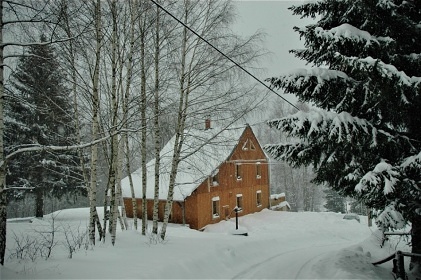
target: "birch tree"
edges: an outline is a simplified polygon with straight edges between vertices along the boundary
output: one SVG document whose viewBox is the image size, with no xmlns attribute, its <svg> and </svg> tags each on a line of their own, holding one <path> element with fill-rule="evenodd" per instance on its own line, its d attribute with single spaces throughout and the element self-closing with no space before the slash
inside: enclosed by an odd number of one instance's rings
<svg viewBox="0 0 421 280">
<path fill-rule="evenodd" d="M 94 4 L 95 40 L 95 60 L 93 68 L 92 83 L 92 129 L 91 127 L 92 138 L 96 141 L 99 137 L 99 100 L 100 102 L 99 93 L 99 72 L 102 42 L 101 21 L 101 0 L 97 0 Z M 95 245 L 95 225 L 97 225 L 100 238 L 104 235 L 104 231 L 100 225 L 100 223 L 96 207 L 97 187 L 97 175 L 98 153 L 98 144 L 96 144 L 91 146 L 91 163 L 90 172 L 91 170 L 90 179 L 90 211 L 89 234 L 91 244 Z"/>
<path fill-rule="evenodd" d="M 3 41 L 3 27 L 5 23 L 3 20 L 3 1 L 0 1 L 0 263 L 3 267 L 6 248 L 6 236 L 7 214 L 7 204 L 5 188 L 5 165 L 4 144 L 3 140 L 4 130 L 4 116 L 3 111 L 4 89 L 4 49 L 5 45 Z"/>
<path fill-rule="evenodd" d="M 159 116 L 160 112 L 159 107 L 160 102 L 159 89 L 159 68 L 160 46 L 160 9 L 157 5 L 156 9 L 155 38 L 154 42 L 155 46 L 154 60 L 155 72 L 154 95 L 154 137 L 155 161 L 154 192 L 153 215 L 153 223 L 152 234 L 158 234 L 158 226 L 159 196 L 160 156 L 160 135 Z"/>
<path fill-rule="evenodd" d="M 123 125 L 127 130 L 128 126 L 129 102 L 133 70 L 133 62 L 135 39 L 135 29 L 138 12 L 139 5 L 138 0 L 130 0 L 129 4 L 130 6 L 130 40 L 128 58 L 127 68 L 126 85 L 123 94 L 124 94 L 123 103 Z M 138 226 L 137 221 L 137 203 L 135 194 L 134 189 L 133 180 L 131 175 L 130 152 L 129 138 L 127 132 L 122 135 L 125 151 L 126 171 L 129 178 L 132 202 L 134 227 L 137 231 Z"/>
<path fill-rule="evenodd" d="M 89 172 L 86 171 L 84 175 L 89 195 L 90 215 L 89 235 L 91 244 L 95 246 L 95 232 L 97 227 L 100 239 L 104 236 L 97 210 L 98 166 L 99 160 L 98 146 L 101 141 L 96 141 L 101 137 L 100 124 L 100 105 L 101 101 L 100 88 L 100 76 L 103 39 L 102 14 L 101 2 L 92 0 L 87 2 L 80 1 L 76 2 L 72 2 L 62 1 L 63 6 L 56 7 L 56 13 L 62 20 L 61 26 L 67 36 L 72 38 L 74 34 L 82 34 L 73 40 L 63 45 L 62 51 L 62 55 L 65 61 L 71 81 L 74 98 L 75 118 L 78 123 L 78 138 L 81 142 L 83 134 L 83 141 L 92 141 L 95 145 L 89 146 Z M 82 166 L 85 166 L 84 155 L 80 149 L 80 161 Z M 84 129 L 81 124 L 80 119 L 84 120 L 83 124 L 90 125 L 90 129 Z M 74 13 L 69 14 L 67 10 L 76 11 L 76 17 Z M 83 26 L 89 26 L 88 33 L 83 28 Z"/>
<path fill-rule="evenodd" d="M 142 180 L 142 235 L 146 235 L 147 225 L 147 198 L 146 194 L 147 190 L 147 174 L 146 170 L 147 154 L 147 119 L 146 115 L 147 107 L 147 62 L 146 58 L 147 52 L 147 37 L 150 33 L 150 23 L 148 14 L 149 14 L 150 5 L 146 2 L 141 2 L 140 8 L 143 16 L 139 19 L 140 43 L 140 79 L 141 83 L 140 88 L 140 124 L 141 128 L 140 139 L 141 160 Z"/>
</svg>

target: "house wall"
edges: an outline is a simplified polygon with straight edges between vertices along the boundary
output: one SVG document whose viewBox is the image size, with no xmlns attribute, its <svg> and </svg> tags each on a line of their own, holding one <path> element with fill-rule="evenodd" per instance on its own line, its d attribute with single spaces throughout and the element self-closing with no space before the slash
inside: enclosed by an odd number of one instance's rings
<svg viewBox="0 0 421 280">
<path fill-rule="evenodd" d="M 190 220 L 190 228 L 200 229 L 209 224 L 213 224 L 230 217 L 235 217 L 233 210 L 237 203 L 237 195 L 241 194 L 243 206 L 241 211 L 237 214 L 240 216 L 260 211 L 265 208 L 269 208 L 269 173 L 268 162 L 263 151 L 259 145 L 257 140 L 251 130 L 247 128 L 240 139 L 239 143 L 227 161 L 221 164 L 219 168 L 218 179 L 218 184 L 214 184 L 211 176 L 204 181 L 186 201 L 194 204 L 193 199 L 197 205 L 197 216 Z M 219 197 L 219 217 L 215 217 L 212 212 L 212 198 Z M 257 192 L 261 191 L 261 204 L 257 206 Z M 236 165 L 240 163 L 240 179 L 236 175 Z M 257 165 L 260 165 L 260 178 L 257 174 Z M 247 145 L 247 141 L 253 143 L 254 149 Z"/>
<path fill-rule="evenodd" d="M 172 207 L 172 212 L 170 218 L 170 222 L 175 223 L 183 223 L 182 206 L 182 202 L 174 201 Z M 123 199 L 125 207 L 126 212 L 126 216 L 133 219 L 133 212 L 132 199 L 125 197 Z M 158 220 L 163 222 L 166 201 L 160 199 L 158 209 Z M 153 200 L 147 199 L 147 215 L 149 220 L 153 220 Z M 137 203 L 137 217 L 140 218 L 142 217 L 142 199 L 136 199 Z"/>
</svg>

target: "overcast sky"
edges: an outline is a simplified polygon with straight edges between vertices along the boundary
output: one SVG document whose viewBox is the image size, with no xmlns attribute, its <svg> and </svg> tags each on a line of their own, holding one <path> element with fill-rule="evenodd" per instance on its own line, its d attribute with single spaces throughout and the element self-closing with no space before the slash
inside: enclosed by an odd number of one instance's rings
<svg viewBox="0 0 421 280">
<path fill-rule="evenodd" d="M 305 67 L 305 63 L 298 59 L 288 52 L 290 49 L 303 48 L 303 41 L 300 41 L 298 33 L 293 31 L 293 26 L 304 26 L 312 22 L 310 19 L 302 19 L 298 16 L 293 16 L 291 11 L 287 8 L 293 5 L 299 5 L 303 1 L 262 1 L 258 0 L 250 1 L 238 0 L 233 3 L 237 6 L 237 21 L 233 28 L 236 33 L 244 35 L 250 35 L 254 33 L 259 29 L 266 33 L 265 43 L 264 47 L 272 53 L 269 59 L 262 62 L 262 66 L 267 68 L 267 77 L 260 77 L 263 79 L 281 74 L 295 68 L 301 68 Z"/>
<path fill-rule="evenodd" d="M 303 4 L 303 1 L 289 1 L 277 0 L 270 1 L 254 0 L 250 1 L 240 0 L 234 0 L 234 3 L 237 7 L 237 19 L 232 31 L 240 35 L 249 36 L 259 30 L 263 31 L 266 35 L 263 47 L 271 53 L 269 57 L 261 62 L 261 67 L 266 68 L 266 72 L 252 73 L 263 82 L 266 78 L 275 77 L 295 69 L 307 67 L 304 61 L 298 59 L 288 51 L 292 49 L 299 49 L 304 48 L 304 43 L 300 39 L 298 33 L 293 30 L 294 26 L 304 27 L 314 21 L 311 19 L 302 19 L 298 16 L 293 16 L 291 11 L 287 8 L 296 5 Z M 249 123 L 259 123 L 263 120 L 267 120 L 270 110 L 266 110 L 250 117 Z M 296 103 L 297 99 L 294 95 L 288 94 L 283 94 L 282 90 L 274 90 L 289 102 Z M 281 100 L 275 94 L 269 93 L 267 101 L 267 106 L 278 106 L 273 103 Z"/>
</svg>

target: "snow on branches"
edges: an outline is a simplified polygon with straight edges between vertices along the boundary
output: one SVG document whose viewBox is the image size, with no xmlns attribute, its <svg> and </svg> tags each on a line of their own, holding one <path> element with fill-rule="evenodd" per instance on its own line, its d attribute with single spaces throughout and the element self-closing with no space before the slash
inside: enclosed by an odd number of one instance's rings
<svg viewBox="0 0 421 280">
<path fill-rule="evenodd" d="M 345 92 L 347 88 L 351 87 L 356 81 L 343 72 L 338 70 L 334 70 L 318 67 L 310 69 L 297 69 L 283 76 L 269 79 L 267 80 L 276 88 L 282 88 L 287 93 L 293 93 L 300 92 L 300 98 L 304 101 L 311 101 L 316 103 L 316 105 L 321 105 L 317 100 L 324 100 L 326 107 L 333 107 L 335 103 L 340 102 L 336 100 L 343 97 L 338 94 L 326 96 L 326 92 L 330 92 L 334 87 L 338 93 Z"/>
<path fill-rule="evenodd" d="M 396 208 L 396 204 L 397 203 L 393 202 L 392 203 L 386 206 L 383 211 L 382 210 L 376 219 L 376 224 L 377 222 L 378 226 L 385 229 L 388 228 L 400 229 L 404 227 L 406 224 L 405 220 L 401 213 Z"/>
<path fill-rule="evenodd" d="M 388 195 L 388 194 L 393 192 L 395 188 L 396 183 L 400 180 L 398 179 L 399 173 L 392 165 L 384 161 L 383 161 L 376 165 L 374 169 L 365 174 L 355 188 L 356 191 L 359 192 L 365 191 L 368 187 L 379 188 L 383 186 L 382 191 L 384 195 Z"/>
<path fill-rule="evenodd" d="M 408 169 L 412 168 L 417 169 L 421 171 L 421 152 L 417 154 L 406 158 L 407 159 L 404 159 L 401 165 L 402 168 L 404 169 Z"/>
<path fill-rule="evenodd" d="M 347 112 L 336 113 L 336 112 L 313 108 L 308 112 L 304 112 L 300 111 L 295 114 L 280 119 L 269 121 L 268 125 L 277 129 L 282 130 L 287 132 L 289 136 L 301 138 L 313 139 L 317 141 L 321 139 L 325 139 L 332 142 L 338 143 L 355 141 L 356 144 L 361 137 L 367 138 L 368 136 L 370 139 L 371 146 L 376 146 L 378 133 L 384 133 L 378 130 L 369 122 L 354 116 Z"/>
<path fill-rule="evenodd" d="M 325 30 L 320 27 L 315 27 L 315 34 L 326 39 L 327 40 L 335 42 L 343 41 L 345 39 L 352 40 L 356 42 L 362 42 L 367 45 L 376 44 L 380 44 L 380 42 L 384 42 L 389 43 L 395 41 L 389 37 L 379 37 L 373 36 L 368 32 L 357 28 L 347 23 L 341 25 L 333 28 L 329 30 Z"/>
<path fill-rule="evenodd" d="M 336 53 L 336 57 L 341 57 L 347 64 L 351 65 L 356 69 L 362 70 L 366 72 L 371 72 L 376 70 L 384 80 L 397 80 L 396 86 L 401 87 L 411 87 L 409 88 L 418 87 L 421 83 L 421 77 L 414 76 L 410 77 L 403 71 L 400 71 L 393 65 L 382 62 L 380 59 L 376 59 L 370 56 L 365 58 L 353 57 L 346 57 Z"/>
</svg>

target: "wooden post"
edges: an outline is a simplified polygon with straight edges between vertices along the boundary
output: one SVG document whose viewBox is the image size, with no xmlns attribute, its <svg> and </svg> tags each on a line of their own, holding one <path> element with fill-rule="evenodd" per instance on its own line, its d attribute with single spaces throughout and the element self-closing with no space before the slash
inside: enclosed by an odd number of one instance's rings
<svg viewBox="0 0 421 280">
<path fill-rule="evenodd" d="M 186 200 L 184 199 L 185 200 L 181 203 L 182 211 L 183 226 L 187 225 L 186 224 L 186 217 L 185 208 L 185 204 Z"/>
<path fill-rule="evenodd" d="M 406 279 L 405 275 L 404 260 L 404 256 L 401 251 L 397 251 L 396 254 L 396 273 L 397 277 L 404 280 L 405 279 Z"/>
<path fill-rule="evenodd" d="M 238 208 L 235 208 L 236 218 L 236 230 L 238 230 Z"/>
</svg>

